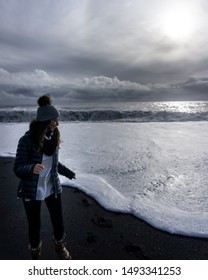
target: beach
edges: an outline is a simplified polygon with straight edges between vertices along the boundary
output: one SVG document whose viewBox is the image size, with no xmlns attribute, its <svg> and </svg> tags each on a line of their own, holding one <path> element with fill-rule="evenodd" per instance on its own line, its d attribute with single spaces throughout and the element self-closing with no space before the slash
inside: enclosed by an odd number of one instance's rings
<svg viewBox="0 0 208 280">
<path fill-rule="evenodd" d="M 132 215 L 112 212 L 106 210 L 99 205 L 94 199 L 77 189 L 64 187 L 62 197 L 65 226 L 65 230 L 67 234 L 67 245 L 74 260 L 129 260 L 133 259 L 144 260 L 204 260 L 208 259 L 208 240 L 204 238 L 196 238 L 170 234 L 164 231 L 158 230 Z M 18 179 L 13 172 L 13 165 L 14 159 L 7 157 L 0 157 L 0 217 L 2 222 L 0 228 L 0 235 L 1 239 L 0 248 L 0 260 L 24 260 L 31 259 L 28 250 L 27 223 L 21 199 L 17 199 L 16 194 Z M 56 260 L 58 258 L 54 251 L 52 237 L 52 230 L 49 216 L 44 202 L 42 205 L 42 221 L 41 236 L 43 244 L 42 260 Z"/>
</svg>

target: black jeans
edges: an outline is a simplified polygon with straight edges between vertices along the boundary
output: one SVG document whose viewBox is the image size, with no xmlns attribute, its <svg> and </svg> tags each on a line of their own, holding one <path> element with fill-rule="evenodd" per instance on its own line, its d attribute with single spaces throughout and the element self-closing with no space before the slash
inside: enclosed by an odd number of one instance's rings
<svg viewBox="0 0 208 280">
<path fill-rule="evenodd" d="M 24 206 L 27 217 L 29 229 L 29 239 L 31 247 L 34 248 L 38 247 L 40 240 L 41 217 L 41 201 L 34 200 L 26 201 L 23 199 Z M 52 224 L 54 237 L 56 240 L 60 240 L 63 238 L 64 234 L 64 227 L 62 209 L 61 194 L 60 194 L 56 197 L 55 198 L 54 194 L 45 199 L 46 204 L 49 211 Z"/>
</svg>

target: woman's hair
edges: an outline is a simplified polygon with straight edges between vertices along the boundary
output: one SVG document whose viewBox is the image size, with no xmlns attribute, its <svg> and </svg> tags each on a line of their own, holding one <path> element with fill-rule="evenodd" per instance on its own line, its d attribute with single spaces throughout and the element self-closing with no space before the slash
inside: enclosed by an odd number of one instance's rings
<svg viewBox="0 0 208 280">
<path fill-rule="evenodd" d="M 50 124 L 50 120 L 48 121 L 38 121 L 35 119 L 30 123 L 29 130 L 30 128 L 30 132 L 35 142 L 36 146 L 38 152 L 42 152 L 43 148 L 44 136 L 46 134 L 46 130 L 49 124 Z M 58 128 L 56 127 L 53 132 L 53 136 L 55 140 L 56 146 L 57 147 L 59 147 L 60 143 L 60 133 Z"/>
</svg>

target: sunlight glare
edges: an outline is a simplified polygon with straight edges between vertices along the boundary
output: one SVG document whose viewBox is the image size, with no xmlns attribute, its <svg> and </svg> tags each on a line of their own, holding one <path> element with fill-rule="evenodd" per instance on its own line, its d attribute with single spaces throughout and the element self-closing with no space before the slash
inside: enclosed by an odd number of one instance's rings
<svg viewBox="0 0 208 280">
<path fill-rule="evenodd" d="M 162 34 L 170 39 L 179 41 L 189 39 L 196 29 L 196 14 L 194 13 L 194 9 L 192 9 L 189 4 L 189 6 L 180 4 L 182 5 L 177 5 L 167 8 L 169 9 L 164 10 L 162 14 L 161 15 L 160 22 L 160 26 L 161 32 Z"/>
</svg>

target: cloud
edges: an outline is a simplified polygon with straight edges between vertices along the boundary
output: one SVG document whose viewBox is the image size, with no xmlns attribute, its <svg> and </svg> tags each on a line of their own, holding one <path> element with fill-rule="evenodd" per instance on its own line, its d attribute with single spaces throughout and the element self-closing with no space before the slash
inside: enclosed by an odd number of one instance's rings
<svg viewBox="0 0 208 280">
<path fill-rule="evenodd" d="M 87 101 L 125 101 L 129 101 L 138 99 L 138 95 L 147 95 L 151 91 L 151 87 L 148 85 L 143 85 L 135 82 L 127 81 L 121 81 L 116 77 L 112 78 L 103 76 L 97 76 L 89 78 L 85 78 L 77 83 L 70 92 L 64 96 L 78 100 Z"/>
<path fill-rule="evenodd" d="M 49 75 L 46 71 L 38 69 L 37 69 L 32 72 L 21 72 L 13 73 L 9 72 L 2 68 L 0 68 L 0 81 L 1 85 L 11 85 L 18 87 L 18 86 L 35 88 L 36 87 L 47 86 L 51 86 L 51 87 L 62 84 L 66 81 L 61 77 Z"/>
<path fill-rule="evenodd" d="M 98 77 L 87 78 L 83 79 L 83 87 L 97 89 L 127 89 L 137 90 L 148 91 L 151 89 L 148 86 L 139 84 L 139 83 L 127 81 L 120 81 L 117 77 L 111 78 L 102 76 L 98 76 Z"/>
<path fill-rule="evenodd" d="M 0 92 L 1 96 L 0 103 L 1 105 L 30 104 L 36 104 L 37 97 L 48 92 L 58 104 L 63 105 L 73 102 L 78 102 L 107 101 L 111 102 L 118 101 L 148 101 L 201 100 L 207 100 L 208 98 L 207 90 L 208 86 L 208 75 L 202 75 L 191 77 L 184 82 L 171 84 L 153 83 L 144 84 L 128 81 L 130 80 L 121 80 L 116 77 L 110 78 L 111 77 L 102 76 L 86 77 L 82 79 L 78 79 L 72 83 L 71 83 L 62 77 L 50 74 L 44 70 L 37 69 L 32 72 L 22 72 L 12 73 L 2 68 L 0 70 Z"/>
<path fill-rule="evenodd" d="M 32 72 L 18 72 L 12 73 L 0 67 L 0 92 L 1 96 L 0 100 L 0 104 L 3 105 L 15 104 L 15 103 L 19 104 L 23 103 L 25 104 L 29 104 L 33 103 L 34 98 L 44 93 L 58 91 L 58 89 L 64 86 L 66 82 L 63 78 L 56 75 L 50 75 L 44 70 L 37 69 Z"/>
<path fill-rule="evenodd" d="M 200 94 L 201 93 L 205 93 L 208 97 L 208 76 L 206 72 L 205 74 L 201 75 L 197 75 L 189 77 L 186 81 L 175 86 L 185 90 L 186 90 Z"/>
<path fill-rule="evenodd" d="M 44 93 L 48 93 L 61 102 L 62 101 L 70 99 L 76 101 L 109 100 L 127 100 L 134 99 L 139 94 L 146 94 L 152 90 L 151 85 L 143 85 L 139 83 L 124 80 L 122 81 L 116 77 L 112 78 L 103 76 L 99 76 L 81 79 L 77 79 L 75 83 L 70 83 L 65 79 L 56 75 L 52 75 L 43 70 L 37 69 L 32 72 L 22 72 L 12 73 L 0 67 L 0 93 L 3 93 L 1 100 L 1 102 L 7 98 L 9 103 L 17 101 L 14 97 L 19 98 L 25 98 L 29 103 L 36 97 Z"/>
</svg>

